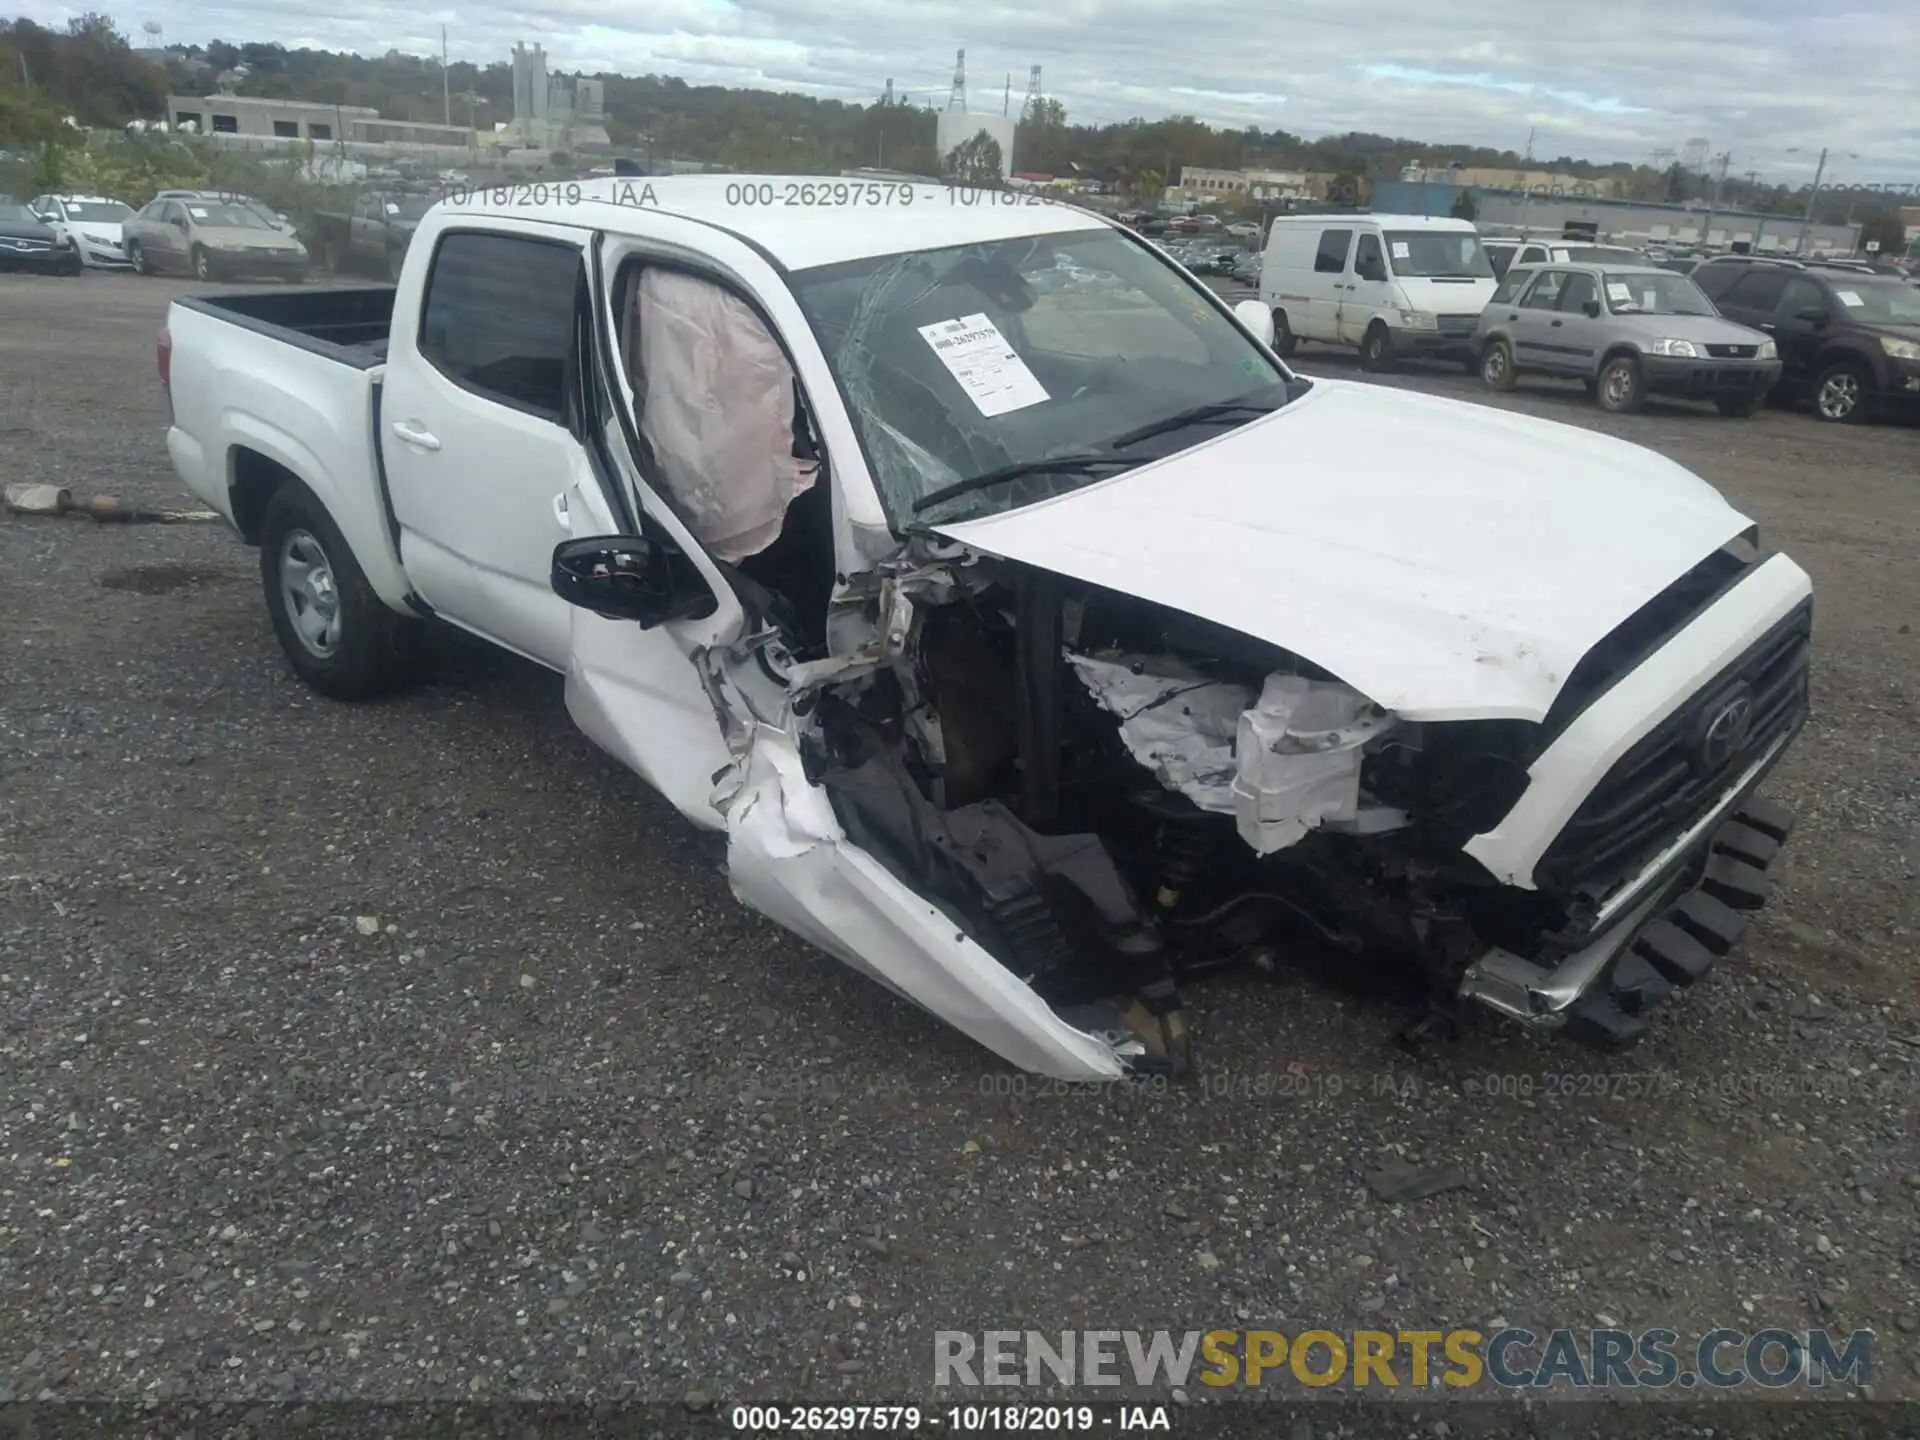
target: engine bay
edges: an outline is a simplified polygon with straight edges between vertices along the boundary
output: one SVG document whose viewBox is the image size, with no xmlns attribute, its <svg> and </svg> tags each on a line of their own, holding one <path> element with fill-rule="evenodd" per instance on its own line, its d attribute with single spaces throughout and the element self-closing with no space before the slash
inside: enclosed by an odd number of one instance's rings
<svg viewBox="0 0 1920 1440">
<path fill-rule="evenodd" d="M 1535 727 L 1520 722 L 1405 723 L 1316 667 L 1272 645 L 1124 594 L 916 540 L 903 560 L 845 588 L 827 619 L 830 657 L 797 667 L 787 679 L 808 780 L 825 792 L 847 836 L 997 958 L 1069 1023 L 1102 1036 L 1131 1038 L 1137 1065 L 1183 1071 L 1190 1057 L 1182 985 L 1212 971 L 1307 965 L 1340 980 L 1399 989 L 1415 1005 L 1446 1007 L 1471 962 L 1492 943 L 1536 951 L 1578 928 L 1577 905 L 1499 884 L 1458 846 L 1498 819 L 1524 790 Z"/>
</svg>

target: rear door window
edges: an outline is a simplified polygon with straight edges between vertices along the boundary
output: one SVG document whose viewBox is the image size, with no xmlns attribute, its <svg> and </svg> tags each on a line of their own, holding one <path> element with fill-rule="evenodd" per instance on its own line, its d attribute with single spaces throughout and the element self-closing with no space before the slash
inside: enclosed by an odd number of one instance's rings
<svg viewBox="0 0 1920 1440">
<path fill-rule="evenodd" d="M 1329 229 L 1321 233 L 1314 268 L 1316 272 L 1337 274 L 1344 273 L 1353 234 L 1352 229 Z"/>
<path fill-rule="evenodd" d="M 479 395 L 559 422 L 566 412 L 565 388 L 582 256 L 577 247 L 559 242 L 501 233 L 455 232 L 444 237 L 436 251 L 424 301 L 418 343 L 421 354 L 445 376 Z"/>
<path fill-rule="evenodd" d="M 1745 274 L 1718 299 L 1724 307 L 1769 314 L 1775 311 L 1787 286 L 1789 272 L 1773 268 L 1753 269 Z"/>
</svg>

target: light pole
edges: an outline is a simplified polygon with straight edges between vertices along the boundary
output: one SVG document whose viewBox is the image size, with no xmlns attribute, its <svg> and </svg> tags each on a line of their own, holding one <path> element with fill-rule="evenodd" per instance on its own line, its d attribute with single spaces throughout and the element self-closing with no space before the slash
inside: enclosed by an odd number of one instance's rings
<svg viewBox="0 0 1920 1440">
<path fill-rule="evenodd" d="M 1805 254 L 1808 233 L 1812 224 L 1822 179 L 1831 151 L 1824 147 L 1820 150 L 1819 159 L 1796 243 L 1796 254 Z M 1789 147 L 1783 154 L 1803 153 L 1799 147 Z M 1860 156 L 1853 152 L 1842 152 L 1846 158 L 1858 160 Z"/>
</svg>

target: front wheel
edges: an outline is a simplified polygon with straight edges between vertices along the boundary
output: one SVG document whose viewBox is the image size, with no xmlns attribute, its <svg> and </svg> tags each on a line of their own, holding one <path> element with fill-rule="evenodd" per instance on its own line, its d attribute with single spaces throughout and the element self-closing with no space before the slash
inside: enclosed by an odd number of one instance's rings
<svg viewBox="0 0 1920 1440">
<path fill-rule="evenodd" d="M 195 246 L 191 253 L 191 262 L 194 275 L 202 281 L 212 281 L 214 277 L 213 265 L 209 254 L 204 247 Z"/>
<path fill-rule="evenodd" d="M 1867 376 L 1859 366 L 1851 362 L 1840 362 L 1827 368 L 1816 380 L 1813 391 L 1813 408 L 1817 418 L 1830 423 L 1860 423 L 1866 416 Z"/>
<path fill-rule="evenodd" d="M 1363 369 L 1375 373 L 1385 372 L 1392 368 L 1394 360 L 1391 336 L 1385 325 L 1375 323 L 1365 332 L 1360 347 L 1360 357 Z"/>
<path fill-rule="evenodd" d="M 1298 340 L 1291 330 L 1285 310 L 1275 309 L 1273 313 L 1274 333 L 1273 349 L 1276 354 L 1283 358 L 1291 357 L 1297 348 Z"/>
<path fill-rule="evenodd" d="M 1635 356 L 1623 355 L 1606 362 L 1599 375 L 1596 397 L 1599 408 L 1610 413 L 1633 413 L 1643 408 L 1645 401 L 1645 385 L 1640 366 Z"/>
<path fill-rule="evenodd" d="M 1480 374 L 1484 384 L 1490 389 L 1500 392 L 1511 392 L 1518 380 L 1510 345 L 1505 339 L 1494 339 L 1488 343 L 1481 357 Z"/>
<path fill-rule="evenodd" d="M 301 485 L 289 482 L 274 493 L 263 515 L 260 536 L 261 570 L 267 605 L 277 637 L 294 669 L 310 687 L 331 698 L 350 701 L 371 698 L 394 689 L 409 679 L 417 667 L 418 624 L 390 610 L 373 590 L 326 509 Z"/>
<path fill-rule="evenodd" d="M 152 273 L 148 265 L 144 250 L 138 241 L 130 241 L 127 246 L 127 257 L 131 268 L 137 275 L 148 275 Z"/>
<path fill-rule="evenodd" d="M 1716 397 L 1715 406 L 1721 415 L 1731 418 L 1748 418 L 1757 412 L 1761 403 L 1760 396 L 1752 394 Z"/>
</svg>

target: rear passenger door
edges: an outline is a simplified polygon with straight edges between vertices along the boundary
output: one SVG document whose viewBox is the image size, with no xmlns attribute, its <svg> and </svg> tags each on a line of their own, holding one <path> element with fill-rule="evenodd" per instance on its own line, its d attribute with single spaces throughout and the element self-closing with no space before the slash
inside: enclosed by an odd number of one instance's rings
<svg viewBox="0 0 1920 1440">
<path fill-rule="evenodd" d="M 1554 321 L 1558 318 L 1558 300 L 1568 278 L 1566 271 L 1544 270 L 1539 273 L 1522 298 L 1511 323 L 1515 361 L 1521 368 L 1536 371 L 1550 371 L 1563 367 L 1556 362 Z"/>
<path fill-rule="evenodd" d="M 492 220 L 483 228 L 450 228 L 440 232 L 422 290 L 404 295 L 396 308 L 388 365 L 379 404 L 379 442 L 405 567 L 419 594 L 443 616 L 509 649 L 557 669 L 566 663 L 571 607 L 550 589 L 552 548 L 571 534 L 561 497 L 586 473 L 586 454 L 570 430 L 569 392 L 578 372 L 574 355 L 585 266 L 581 232 L 529 221 Z"/>
<path fill-rule="evenodd" d="M 1325 229 L 1321 232 L 1316 247 L 1312 274 L 1308 287 L 1308 300 L 1295 333 L 1306 338 L 1328 342 L 1340 339 L 1338 316 L 1348 281 L 1348 257 L 1353 245 L 1354 229 L 1349 226 Z"/>
<path fill-rule="evenodd" d="M 1783 289 L 1773 325 L 1769 331 L 1775 338 L 1782 365 L 1781 385 L 1797 387 L 1810 384 L 1819 368 L 1821 351 L 1834 319 L 1832 301 L 1823 285 L 1803 275 L 1792 275 Z"/>
<path fill-rule="evenodd" d="M 1791 272 L 1775 267 L 1767 266 L 1750 268 L 1714 298 L 1718 309 L 1728 318 L 1771 334 L 1776 330 L 1776 315 Z"/>
</svg>

